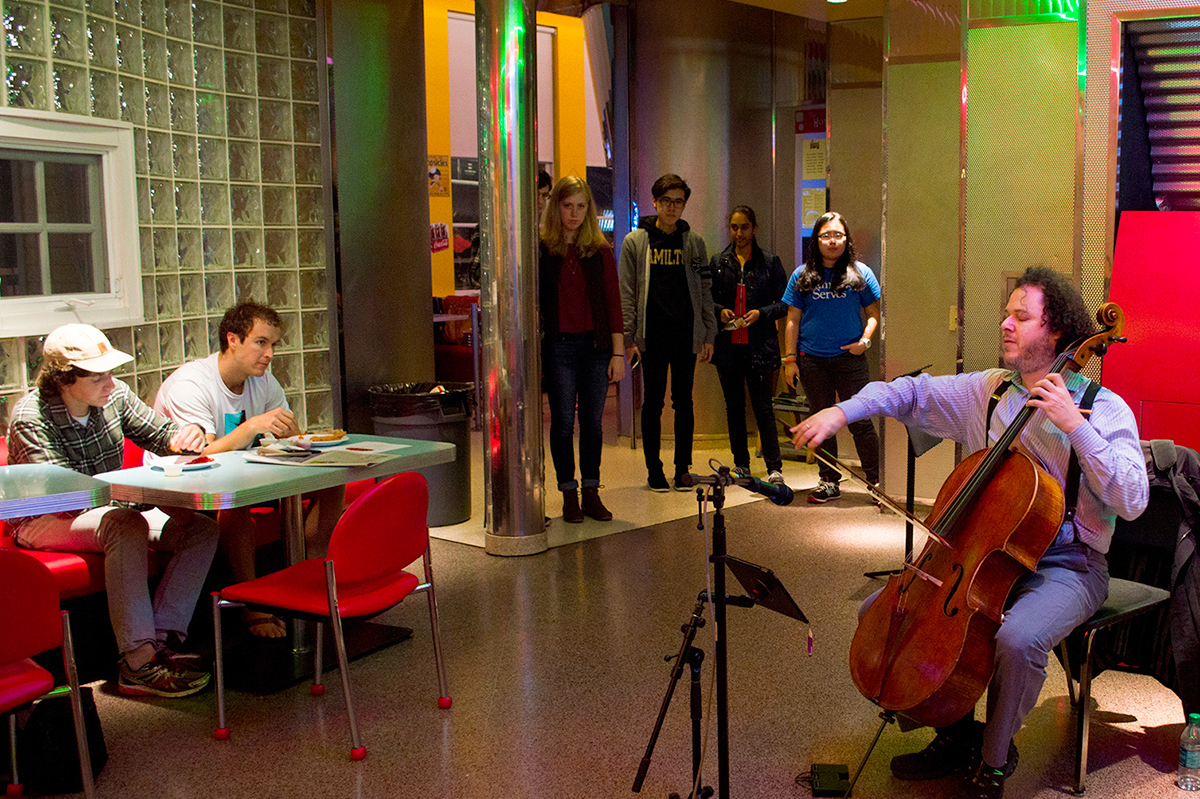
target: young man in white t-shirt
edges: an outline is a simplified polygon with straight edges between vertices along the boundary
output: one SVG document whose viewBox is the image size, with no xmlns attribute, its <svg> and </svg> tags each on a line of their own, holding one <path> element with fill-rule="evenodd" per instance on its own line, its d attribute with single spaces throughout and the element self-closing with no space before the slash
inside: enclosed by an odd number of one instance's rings
<svg viewBox="0 0 1200 799">
<path fill-rule="evenodd" d="M 272 308 L 247 301 L 227 310 L 219 327 L 220 351 L 202 359 L 184 364 L 167 378 L 159 389 L 153 409 L 178 422 L 198 424 L 204 431 L 208 443 L 205 454 L 251 448 L 263 434 L 282 438 L 301 432 L 289 407 L 281 385 L 268 370 L 281 334 L 281 318 Z M 255 530 L 249 507 L 218 510 L 221 549 L 229 560 L 234 579 L 239 582 L 255 577 Z M 305 532 L 309 556 L 324 556 L 330 536 L 343 508 L 344 486 L 306 494 L 310 505 L 305 520 Z M 267 613 L 248 613 L 245 618 L 252 634 L 267 637 L 282 637 L 286 632 L 281 620 Z"/>
</svg>

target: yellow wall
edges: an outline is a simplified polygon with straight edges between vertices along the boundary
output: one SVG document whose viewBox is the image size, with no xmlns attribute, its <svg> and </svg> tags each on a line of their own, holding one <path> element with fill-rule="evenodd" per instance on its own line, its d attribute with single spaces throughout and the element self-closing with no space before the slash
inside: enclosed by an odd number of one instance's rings
<svg viewBox="0 0 1200 799">
<path fill-rule="evenodd" d="M 555 76 L 555 109 L 554 118 L 555 140 L 553 158 L 557 175 L 586 175 L 585 92 L 584 65 L 586 59 L 582 19 L 538 12 L 536 18 L 537 25 L 556 28 L 554 60 Z M 450 147 L 448 12 L 474 14 L 474 0 L 425 0 L 425 48 L 428 148 L 429 155 L 449 155 Z M 433 295 L 442 296 L 454 293 L 453 247 L 431 255 Z M 442 222 L 452 229 L 452 186 L 450 197 L 430 197 L 430 223 Z M 447 173 L 443 178 L 448 184 L 451 177 Z"/>
</svg>

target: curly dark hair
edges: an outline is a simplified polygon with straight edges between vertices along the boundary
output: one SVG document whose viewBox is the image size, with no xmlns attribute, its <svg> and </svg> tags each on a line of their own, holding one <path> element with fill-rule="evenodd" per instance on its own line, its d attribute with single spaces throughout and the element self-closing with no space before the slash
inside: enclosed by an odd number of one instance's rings
<svg viewBox="0 0 1200 799">
<path fill-rule="evenodd" d="M 1032 266 L 1027 269 L 1016 282 L 1015 289 L 1031 286 L 1041 289 L 1043 296 L 1043 319 L 1051 333 L 1061 334 L 1056 343 L 1056 354 L 1060 354 L 1070 345 L 1096 332 L 1095 321 L 1087 309 L 1080 292 L 1065 276 L 1053 269 L 1045 266 Z"/>
<path fill-rule="evenodd" d="M 43 399 L 49 401 L 59 397 L 62 389 L 75 383 L 79 378 L 96 374 L 70 364 L 59 366 L 54 366 L 48 361 L 43 361 L 34 379 L 34 384 Z"/>
<path fill-rule="evenodd" d="M 825 226 L 835 221 L 842 223 L 846 238 L 846 245 L 842 254 L 834 265 L 830 281 L 831 288 L 837 292 L 862 290 L 866 285 L 866 281 L 855 266 L 857 259 L 850 227 L 845 218 L 839 213 L 831 211 L 821 216 L 813 226 L 803 270 L 798 278 L 797 287 L 801 292 L 811 292 L 824 282 L 824 263 L 819 244 L 819 236 Z"/>
<path fill-rule="evenodd" d="M 277 328 L 282 328 L 282 321 L 278 313 L 273 308 L 250 301 L 246 301 L 232 307 L 225 312 L 219 327 L 219 344 L 221 353 L 228 349 L 228 333 L 233 333 L 243 341 L 253 328 L 255 320 L 263 321 L 267 324 Z"/>
</svg>

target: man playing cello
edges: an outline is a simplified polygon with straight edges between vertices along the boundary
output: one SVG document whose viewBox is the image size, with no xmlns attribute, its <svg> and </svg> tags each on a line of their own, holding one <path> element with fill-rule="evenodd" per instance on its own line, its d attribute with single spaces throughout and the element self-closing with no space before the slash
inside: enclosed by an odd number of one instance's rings
<svg viewBox="0 0 1200 799">
<path fill-rule="evenodd" d="M 876 415 L 892 416 L 905 424 L 961 443 L 972 453 L 995 442 L 1025 405 L 1038 409 L 1018 438 L 1020 448 L 1032 456 L 1070 494 L 1067 477 L 1073 451 L 1080 476 L 1076 503 L 1035 571 L 1018 578 L 1008 597 L 1008 607 L 996 638 L 995 669 L 988 688 L 986 725 L 975 721 L 972 712 L 938 731 L 934 741 L 922 751 L 894 757 L 890 768 L 896 777 L 915 781 L 967 772 L 956 798 L 998 799 L 1018 760 L 1013 737 L 1037 702 L 1051 649 L 1102 605 L 1108 593 L 1107 554 L 1117 514 L 1126 520 L 1138 517 L 1148 503 L 1148 481 L 1134 416 L 1124 401 L 1108 389 L 1099 389 L 1086 419 L 1078 406 L 1091 381 L 1075 373 L 1059 374 L 1049 372 L 1058 353 L 1095 330 L 1079 292 L 1062 276 L 1047 267 L 1030 267 L 1015 284 L 1001 327 L 1004 360 L 1009 368 L 938 377 L 923 375 L 870 384 L 849 400 L 817 413 L 792 429 L 794 445 L 816 447 L 847 424 Z M 1002 391 L 989 414 L 990 399 Z"/>
</svg>

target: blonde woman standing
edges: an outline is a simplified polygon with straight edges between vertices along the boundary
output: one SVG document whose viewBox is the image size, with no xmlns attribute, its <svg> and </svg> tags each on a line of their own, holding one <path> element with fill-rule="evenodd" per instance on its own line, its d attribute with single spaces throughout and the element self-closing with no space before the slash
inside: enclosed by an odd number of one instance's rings
<svg viewBox="0 0 1200 799">
<path fill-rule="evenodd" d="M 586 515 L 603 522 L 613 518 L 599 497 L 603 413 L 609 384 L 624 377 L 623 324 L 615 259 L 610 245 L 601 233 L 591 191 L 584 179 L 568 175 L 557 182 L 543 211 L 540 229 L 540 306 L 543 336 L 543 375 L 551 413 L 551 454 L 559 488 L 563 494 L 563 519 L 570 523 L 581 523 Z M 576 407 L 579 419 L 579 482 L 575 475 L 574 434 Z"/>
</svg>

